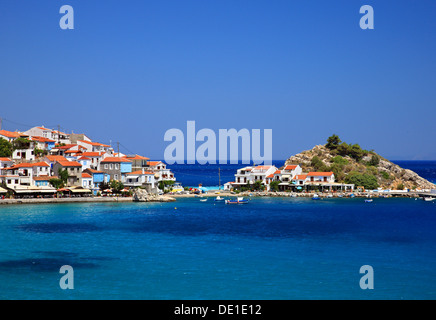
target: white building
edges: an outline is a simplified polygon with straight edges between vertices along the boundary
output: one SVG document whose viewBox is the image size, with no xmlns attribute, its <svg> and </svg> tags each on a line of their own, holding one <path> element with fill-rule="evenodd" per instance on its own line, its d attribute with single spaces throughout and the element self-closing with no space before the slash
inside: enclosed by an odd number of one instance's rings
<svg viewBox="0 0 436 320">
<path fill-rule="evenodd" d="M 93 176 L 91 174 L 87 173 L 82 173 L 82 187 L 88 189 L 93 189 L 93 184 L 94 186 L 93 180 Z"/>
<path fill-rule="evenodd" d="M 150 188 L 156 188 L 155 172 L 145 171 L 145 169 L 141 169 L 143 170 L 140 170 L 128 173 L 122 174 L 121 178 L 121 182 L 127 187 L 133 187 L 150 186 Z"/>
<path fill-rule="evenodd" d="M 176 181 L 176 179 L 174 175 L 171 171 L 171 170 L 166 167 L 166 164 L 161 161 L 148 161 L 147 163 L 148 167 L 148 171 L 152 171 L 155 175 L 155 179 L 157 182 L 162 181 Z"/>
</svg>

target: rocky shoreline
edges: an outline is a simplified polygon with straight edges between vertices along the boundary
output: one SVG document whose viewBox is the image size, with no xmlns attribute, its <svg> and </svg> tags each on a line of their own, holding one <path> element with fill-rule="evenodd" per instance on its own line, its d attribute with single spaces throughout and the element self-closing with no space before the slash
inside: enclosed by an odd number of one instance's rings
<svg viewBox="0 0 436 320">
<path fill-rule="evenodd" d="M 147 192 L 145 189 L 141 189 L 139 188 L 134 190 L 133 195 L 133 201 L 138 202 L 171 202 L 176 201 L 176 199 L 172 197 L 165 195 L 161 195 L 154 193 Z"/>
</svg>

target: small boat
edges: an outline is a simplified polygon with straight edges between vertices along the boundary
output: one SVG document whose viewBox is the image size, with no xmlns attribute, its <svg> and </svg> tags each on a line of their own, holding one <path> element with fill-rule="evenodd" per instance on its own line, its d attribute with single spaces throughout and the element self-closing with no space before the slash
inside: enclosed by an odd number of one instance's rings
<svg viewBox="0 0 436 320">
<path fill-rule="evenodd" d="M 312 200 L 319 200 L 322 199 L 318 196 L 320 195 L 315 194 L 314 195 L 312 198 Z"/>
<path fill-rule="evenodd" d="M 223 201 L 226 199 L 219 196 L 217 196 L 214 201 Z"/>
<path fill-rule="evenodd" d="M 209 199 L 206 198 L 204 199 L 200 199 L 201 202 L 205 202 Z"/>
<path fill-rule="evenodd" d="M 356 196 L 354 194 L 350 194 L 349 196 L 350 198 L 354 198 Z"/>
<path fill-rule="evenodd" d="M 423 200 L 426 201 L 431 201 L 435 200 L 435 198 L 429 197 L 424 197 Z"/>
<path fill-rule="evenodd" d="M 225 203 L 228 204 L 241 204 L 248 203 L 248 200 L 243 198 L 244 197 L 237 197 L 237 199 L 227 200 L 225 200 Z"/>
<path fill-rule="evenodd" d="M 373 202 L 373 199 L 365 199 L 365 203 L 369 203 Z"/>
</svg>

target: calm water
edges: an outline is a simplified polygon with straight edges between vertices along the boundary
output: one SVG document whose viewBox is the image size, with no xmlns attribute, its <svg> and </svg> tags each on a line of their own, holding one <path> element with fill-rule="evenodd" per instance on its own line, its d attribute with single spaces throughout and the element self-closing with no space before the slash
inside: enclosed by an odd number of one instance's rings
<svg viewBox="0 0 436 320">
<path fill-rule="evenodd" d="M 0 298 L 5 299 L 436 299 L 436 204 L 412 199 L 375 199 L 373 203 L 364 203 L 362 199 L 327 199 L 319 201 L 292 198 L 254 199 L 248 204 L 235 206 L 193 199 L 179 199 L 176 203 L 86 204 L 16 206 L 0 206 Z M 70 264 L 75 270 L 75 290 L 61 290 L 59 286 L 59 267 Z M 361 290 L 359 285 L 361 265 L 370 265 L 374 268 L 375 290 Z"/>
</svg>

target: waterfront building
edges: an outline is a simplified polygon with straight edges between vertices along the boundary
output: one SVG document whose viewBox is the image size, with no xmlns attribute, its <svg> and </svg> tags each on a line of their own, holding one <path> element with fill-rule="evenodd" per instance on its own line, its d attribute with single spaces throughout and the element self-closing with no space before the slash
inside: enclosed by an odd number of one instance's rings
<svg viewBox="0 0 436 320">
<path fill-rule="evenodd" d="M 100 166 L 100 170 L 104 171 L 105 172 L 110 176 L 110 180 L 116 180 L 121 181 L 121 175 L 127 173 L 132 172 L 132 163 L 131 161 L 121 157 L 106 157 L 101 161 Z"/>
<path fill-rule="evenodd" d="M 55 174 L 59 174 L 59 170 L 67 170 L 68 174 L 67 186 L 81 186 L 82 174 L 82 168 L 81 164 L 76 161 L 60 160 L 54 163 L 53 167 L 53 171 Z"/>
</svg>

